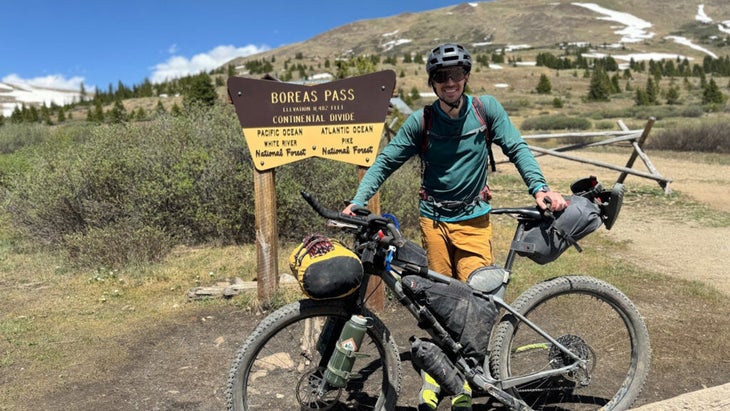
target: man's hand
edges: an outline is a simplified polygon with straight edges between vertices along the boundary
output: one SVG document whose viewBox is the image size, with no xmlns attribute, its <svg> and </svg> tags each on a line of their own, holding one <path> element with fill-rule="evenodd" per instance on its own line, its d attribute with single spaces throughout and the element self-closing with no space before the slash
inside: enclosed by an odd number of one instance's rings
<svg viewBox="0 0 730 411">
<path fill-rule="evenodd" d="M 545 192 L 540 191 L 540 192 L 535 193 L 535 199 L 538 206 L 543 209 L 548 209 L 554 212 L 560 211 L 566 208 L 569 204 L 565 201 L 564 197 L 557 192 L 553 191 L 549 191 Z M 547 197 L 549 204 L 545 201 Z"/>
<path fill-rule="evenodd" d="M 351 216 L 356 214 L 351 210 L 357 205 L 351 203 L 344 208 L 341 213 L 346 215 L 350 215 Z"/>
</svg>

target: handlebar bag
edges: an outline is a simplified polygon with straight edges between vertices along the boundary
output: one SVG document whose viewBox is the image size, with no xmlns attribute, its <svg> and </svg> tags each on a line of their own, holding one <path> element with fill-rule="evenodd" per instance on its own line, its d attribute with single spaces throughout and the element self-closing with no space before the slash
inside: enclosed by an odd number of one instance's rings
<svg viewBox="0 0 730 411">
<path fill-rule="evenodd" d="M 313 299 L 333 299 L 345 297 L 353 293 L 360 287 L 364 273 L 362 263 L 356 254 L 338 241 L 319 234 L 312 234 L 304 239 L 302 243 L 294 249 L 289 258 L 290 269 L 297 279 L 304 294 Z"/>
<path fill-rule="evenodd" d="M 555 260 L 569 247 L 574 246 L 579 251 L 583 251 L 577 242 L 600 227 L 603 222 L 601 211 L 596 203 L 582 196 L 576 195 L 566 196 L 566 200 L 569 204 L 567 208 L 555 214 L 553 220 L 544 220 L 534 224 L 527 225 L 522 236 L 513 242 L 512 247 L 519 255 L 524 256 L 539 264 L 546 264 Z"/>
<path fill-rule="evenodd" d="M 610 230 L 615 222 L 621 210 L 625 190 L 625 186 L 621 183 L 617 182 L 610 190 L 605 189 L 595 176 L 589 176 L 575 181 L 570 187 L 571 191 L 575 194 L 589 199 L 595 202 L 599 207 L 605 228 Z"/>
<path fill-rule="evenodd" d="M 428 261 L 426 251 L 411 241 L 407 241 L 404 245 L 398 248 L 393 263 L 399 266 L 403 266 L 406 264 L 412 264 L 422 268 L 428 268 Z"/>
<path fill-rule="evenodd" d="M 490 333 L 497 315 L 497 309 L 493 301 L 482 296 L 468 285 L 455 279 L 451 279 L 448 283 L 438 282 L 416 275 L 407 275 L 402 278 L 403 289 L 418 303 L 426 307 L 446 330 L 450 336 L 462 346 L 463 355 L 476 360 L 479 365 L 483 362 L 487 352 Z"/>
</svg>

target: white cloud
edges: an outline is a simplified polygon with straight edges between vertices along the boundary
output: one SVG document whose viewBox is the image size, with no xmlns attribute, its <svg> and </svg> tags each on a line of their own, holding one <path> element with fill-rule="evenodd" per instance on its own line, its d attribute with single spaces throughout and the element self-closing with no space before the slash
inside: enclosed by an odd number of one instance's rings
<svg viewBox="0 0 730 411">
<path fill-rule="evenodd" d="M 166 62 L 155 65 L 150 81 L 154 83 L 159 83 L 168 80 L 198 73 L 214 69 L 237 57 L 243 57 L 269 50 L 269 46 L 258 46 L 250 45 L 242 47 L 236 47 L 231 45 L 215 46 L 215 48 L 205 53 L 198 54 L 189 59 L 182 56 L 172 56 Z M 170 50 L 174 51 L 175 47 Z"/>
<path fill-rule="evenodd" d="M 11 84 L 22 87 L 28 87 L 29 86 L 50 89 L 67 90 L 80 90 L 81 85 L 84 81 L 84 78 L 76 76 L 68 79 L 61 75 L 51 75 L 29 79 L 24 79 L 15 74 L 11 74 L 3 77 L 2 82 Z"/>
</svg>

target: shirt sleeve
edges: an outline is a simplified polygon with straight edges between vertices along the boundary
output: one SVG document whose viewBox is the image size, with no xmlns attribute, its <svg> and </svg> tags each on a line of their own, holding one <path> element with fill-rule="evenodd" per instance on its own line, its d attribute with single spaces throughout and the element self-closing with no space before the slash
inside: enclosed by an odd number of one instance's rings
<svg viewBox="0 0 730 411">
<path fill-rule="evenodd" d="M 487 115 L 487 120 L 493 143 L 499 146 L 503 152 L 515 166 L 528 188 L 528 192 L 532 195 L 542 187 L 547 185 L 546 180 L 533 154 L 517 129 L 510 120 L 508 115 L 501 104 L 493 96 L 482 96 L 480 98 L 485 107 Z"/>
<path fill-rule="evenodd" d="M 419 144 L 421 137 L 422 108 L 412 113 L 406 120 L 394 137 L 377 156 L 372 166 L 368 168 L 359 185 L 356 193 L 351 202 L 361 206 L 366 206 L 367 202 L 379 189 L 386 179 L 409 159 L 419 153 Z"/>
</svg>

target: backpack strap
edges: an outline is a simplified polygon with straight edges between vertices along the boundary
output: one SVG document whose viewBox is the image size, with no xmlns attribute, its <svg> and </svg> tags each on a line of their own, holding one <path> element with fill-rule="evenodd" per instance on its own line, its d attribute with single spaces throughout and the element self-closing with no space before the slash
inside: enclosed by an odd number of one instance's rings
<svg viewBox="0 0 730 411">
<path fill-rule="evenodd" d="M 431 131 L 433 120 L 433 105 L 428 105 L 423 108 L 422 115 L 421 128 L 419 150 L 419 154 L 421 157 L 423 159 L 428 149 L 428 141 Z"/>
<path fill-rule="evenodd" d="M 476 96 L 472 96 L 472 103 L 474 110 L 482 125 L 486 133 L 487 143 L 486 141 L 488 156 L 488 165 L 492 164 L 491 165 L 491 170 L 496 173 L 496 166 L 492 149 L 492 145 L 493 137 L 489 132 L 486 123 L 487 115 L 485 107 L 480 98 Z"/>
</svg>

